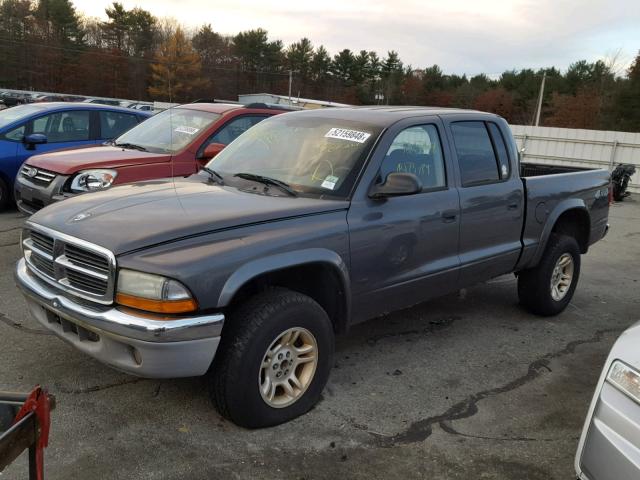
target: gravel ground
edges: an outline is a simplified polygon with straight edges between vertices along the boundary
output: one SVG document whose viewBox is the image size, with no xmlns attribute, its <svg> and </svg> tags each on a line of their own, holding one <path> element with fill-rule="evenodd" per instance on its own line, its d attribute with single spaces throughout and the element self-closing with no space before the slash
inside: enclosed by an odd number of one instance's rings
<svg viewBox="0 0 640 480">
<path fill-rule="evenodd" d="M 515 278 L 509 276 L 359 325 L 338 339 L 335 366 L 321 402 L 310 413 L 288 424 L 257 431 L 243 430 L 222 419 L 209 404 L 202 379 L 144 380 L 116 372 L 83 355 L 42 329 L 29 315 L 13 281 L 12 269 L 19 256 L 19 228 L 24 220 L 15 210 L 0 214 L 0 390 L 28 390 L 36 383 L 48 386 L 58 399 L 46 461 L 47 479 L 206 479 L 215 478 L 326 479 L 342 478 L 509 479 L 572 479 L 573 458 L 587 408 L 608 350 L 621 331 L 639 319 L 640 203 L 632 198 L 611 208 L 611 232 L 584 257 L 581 280 L 571 306 L 557 318 L 537 318 L 523 311 L 517 303 Z M 26 458 L 22 458 L 0 474 L 0 479 L 26 478 Z"/>
</svg>

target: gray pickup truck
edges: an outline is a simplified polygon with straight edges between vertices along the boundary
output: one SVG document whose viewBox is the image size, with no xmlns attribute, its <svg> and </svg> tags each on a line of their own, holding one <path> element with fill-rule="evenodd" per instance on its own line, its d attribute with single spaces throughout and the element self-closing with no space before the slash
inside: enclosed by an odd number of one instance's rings
<svg viewBox="0 0 640 480">
<path fill-rule="evenodd" d="M 580 255 L 608 232 L 609 174 L 605 170 L 555 172 L 531 165 L 532 176 L 522 176 L 516 145 L 505 120 L 493 114 L 463 110 L 401 107 L 365 107 L 289 113 L 266 120 L 239 137 L 197 174 L 187 177 L 127 185 L 59 202 L 36 213 L 26 223 L 22 237 L 23 257 L 17 265 L 16 278 L 34 318 L 78 349 L 119 370 L 145 377 L 206 376 L 214 404 L 224 416 L 245 427 L 262 427 L 284 422 L 308 411 L 319 399 L 332 366 L 334 335 L 366 319 L 415 304 L 503 274 L 516 273 L 521 304 L 536 315 L 556 315 L 564 309 L 572 298 L 580 273 Z"/>
</svg>

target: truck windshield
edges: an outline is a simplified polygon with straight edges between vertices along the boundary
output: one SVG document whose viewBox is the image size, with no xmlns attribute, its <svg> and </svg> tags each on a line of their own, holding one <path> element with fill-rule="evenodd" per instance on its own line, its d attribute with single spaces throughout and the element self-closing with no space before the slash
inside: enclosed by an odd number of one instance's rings
<svg viewBox="0 0 640 480">
<path fill-rule="evenodd" d="M 381 130 L 378 126 L 365 123 L 310 115 L 292 113 L 272 117 L 251 128 L 230 144 L 209 163 L 208 167 L 222 174 L 227 182 L 236 175 L 250 174 L 268 177 L 284 182 L 297 192 L 342 197 L 348 196 L 359 171 Z"/>
<path fill-rule="evenodd" d="M 175 153 L 183 149 L 194 140 L 220 117 L 220 114 L 183 108 L 172 108 L 153 116 L 125 133 L 115 140 L 114 145 L 125 145 L 142 147 L 147 151 L 157 153 Z"/>
</svg>

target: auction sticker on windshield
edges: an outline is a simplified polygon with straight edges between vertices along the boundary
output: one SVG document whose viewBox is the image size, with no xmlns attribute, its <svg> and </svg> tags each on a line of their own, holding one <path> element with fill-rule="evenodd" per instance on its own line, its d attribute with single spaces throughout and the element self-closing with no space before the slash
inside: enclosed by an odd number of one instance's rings
<svg viewBox="0 0 640 480">
<path fill-rule="evenodd" d="M 325 134 L 325 138 L 332 138 L 345 140 L 359 143 L 363 143 L 372 135 L 369 133 L 353 130 L 338 128 L 332 128 Z"/>
<path fill-rule="evenodd" d="M 325 179 L 321 185 L 322 188 L 325 188 L 333 190 L 334 189 L 337 182 L 338 182 L 339 178 L 331 175 L 330 175 L 325 178 Z"/>
<path fill-rule="evenodd" d="M 188 134 L 189 135 L 193 135 L 199 131 L 199 129 L 194 127 L 182 126 L 178 126 L 180 127 L 175 128 L 175 132 Z"/>
</svg>

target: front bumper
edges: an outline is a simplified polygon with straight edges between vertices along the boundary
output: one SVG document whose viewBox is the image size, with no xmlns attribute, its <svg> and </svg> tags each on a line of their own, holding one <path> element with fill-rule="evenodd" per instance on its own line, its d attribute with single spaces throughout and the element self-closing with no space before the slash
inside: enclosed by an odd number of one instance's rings
<svg viewBox="0 0 640 480">
<path fill-rule="evenodd" d="M 69 177 L 68 175 L 58 175 L 46 186 L 37 183 L 25 177 L 19 172 L 16 178 L 14 189 L 14 195 L 17 207 L 24 214 L 31 215 L 45 206 L 75 195 L 63 193 L 63 187 Z"/>
<path fill-rule="evenodd" d="M 52 287 L 43 283 L 27 269 L 26 262 L 22 258 L 17 264 L 15 274 L 16 283 L 25 295 L 30 312 L 41 324 L 78 349 L 113 368 L 135 375 L 152 378 L 171 378 L 203 375 L 211 365 L 219 343 L 225 316 L 221 313 L 166 320 L 161 317 L 143 316 L 113 307 L 91 306 L 72 300 Z"/>
</svg>

